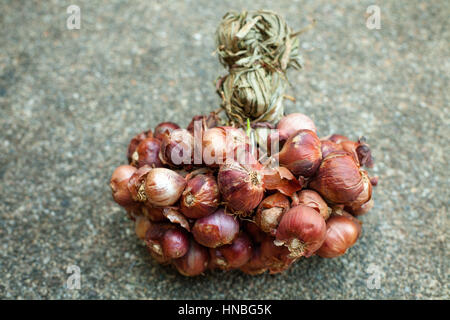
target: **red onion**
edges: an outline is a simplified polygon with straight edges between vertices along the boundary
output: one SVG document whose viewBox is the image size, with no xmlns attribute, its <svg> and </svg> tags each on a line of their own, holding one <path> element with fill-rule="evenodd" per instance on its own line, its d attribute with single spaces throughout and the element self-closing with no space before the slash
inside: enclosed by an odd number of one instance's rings
<svg viewBox="0 0 450 320">
<path fill-rule="evenodd" d="M 161 143 L 158 139 L 152 138 L 146 138 L 140 142 L 135 151 L 132 155 L 132 164 L 139 168 L 145 165 L 152 167 L 162 167 L 162 164 L 159 158 L 159 155 Z"/>
<path fill-rule="evenodd" d="M 197 242 L 209 248 L 215 248 L 232 242 L 236 237 L 239 231 L 239 223 L 236 218 L 225 213 L 223 208 L 217 209 L 217 211 L 210 215 L 196 220 L 192 230 L 192 234 Z"/>
<path fill-rule="evenodd" d="M 146 202 L 144 206 L 142 207 L 142 211 L 145 216 L 152 221 L 157 222 L 165 220 L 165 216 L 163 214 L 163 208 L 153 207 L 152 206 L 150 203 Z"/>
<path fill-rule="evenodd" d="M 296 176 L 309 177 L 313 175 L 319 166 L 322 159 L 321 147 L 321 143 L 315 132 L 308 130 L 299 130 L 287 140 L 278 156 L 281 165 L 287 168 Z"/>
<path fill-rule="evenodd" d="M 207 116 L 205 115 L 198 115 L 193 117 L 187 128 L 187 130 L 193 134 L 194 134 L 194 129 L 196 121 L 197 122 L 201 122 L 201 124 L 200 128 L 204 131 L 205 131 L 210 128 L 213 128 L 217 126 L 220 120 L 216 113 L 212 112 Z"/>
<path fill-rule="evenodd" d="M 236 214 L 245 216 L 252 210 L 258 206 L 262 199 L 264 194 L 264 189 L 262 183 L 262 167 L 259 163 L 246 165 L 235 162 L 231 162 L 221 166 L 218 175 L 218 183 L 221 194 L 228 207 L 234 210 Z"/>
<path fill-rule="evenodd" d="M 193 218 L 195 219 L 207 216 L 214 212 L 217 208 L 219 204 L 220 196 L 217 182 L 212 174 L 199 174 L 188 180 L 187 185 L 181 197 L 180 208 L 183 214 L 189 218 Z"/>
<path fill-rule="evenodd" d="M 356 219 L 344 211 L 343 215 L 332 215 L 327 222 L 327 230 L 325 240 L 323 244 L 317 252 L 318 255 L 325 258 L 334 258 L 343 255 L 347 250 L 349 248 L 354 245 L 361 233 L 361 223 Z"/>
<path fill-rule="evenodd" d="M 183 256 L 187 253 L 189 246 L 189 239 L 187 233 L 183 229 L 179 228 L 170 229 L 165 232 L 161 240 L 161 244 L 163 252 L 166 257 L 174 259 L 179 258 Z"/>
<path fill-rule="evenodd" d="M 144 131 L 133 137 L 130 142 L 128 147 L 127 156 L 128 161 L 131 165 L 132 160 L 132 156 L 136 150 L 137 146 L 141 143 L 142 140 L 153 137 L 153 134 L 151 130 L 147 130 L 149 131 Z"/>
<path fill-rule="evenodd" d="M 242 266 L 248 262 L 252 256 L 252 244 L 250 238 L 244 233 L 240 233 L 238 237 L 229 245 L 225 245 L 216 249 L 221 253 L 225 260 L 228 267 L 231 268 L 238 268 Z"/>
<path fill-rule="evenodd" d="M 133 174 L 130 178 L 128 182 L 128 188 L 134 201 L 141 202 L 145 202 L 147 201 L 147 197 L 145 193 L 145 182 L 148 172 L 153 169 L 150 166 L 146 165 L 142 167 L 141 167 L 136 171 Z"/>
<path fill-rule="evenodd" d="M 277 127 L 280 131 L 280 136 L 284 136 L 288 139 L 293 135 L 299 130 L 305 129 L 310 130 L 316 133 L 316 128 L 314 122 L 307 116 L 303 114 L 299 113 L 292 113 L 282 118 L 277 125 Z"/>
<path fill-rule="evenodd" d="M 186 184 L 185 179 L 177 173 L 169 169 L 163 168 L 153 168 L 147 175 L 145 187 L 145 193 L 150 204 L 156 206 L 169 206 L 174 204 L 180 197 Z"/>
<path fill-rule="evenodd" d="M 166 134 L 170 134 L 172 131 L 180 128 L 178 125 L 172 122 L 164 122 L 157 125 L 154 131 L 154 137 L 160 140 L 162 140 L 163 136 Z"/>
<path fill-rule="evenodd" d="M 173 260 L 173 264 L 180 273 L 186 276 L 195 276 L 200 274 L 204 272 L 208 265 L 209 261 L 209 257 L 208 250 L 197 243 L 191 239 L 188 251 L 183 257 Z"/>
<path fill-rule="evenodd" d="M 277 229 L 276 238 L 276 245 L 285 245 L 291 253 L 291 257 L 296 258 L 302 256 L 309 257 L 320 248 L 325 238 L 326 232 L 326 223 L 322 216 L 313 209 L 304 205 L 299 205 L 292 208 L 284 214 Z"/>
<path fill-rule="evenodd" d="M 124 207 L 132 205 L 134 202 L 131 194 L 128 189 L 128 184 L 129 180 L 134 173 L 137 169 L 135 167 L 128 165 L 122 165 L 117 167 L 113 173 L 110 182 L 110 187 L 112 191 L 112 195 L 116 203 Z"/>
<path fill-rule="evenodd" d="M 340 144 L 344 150 L 348 152 L 353 155 L 357 162 L 360 166 L 365 166 L 370 168 L 373 167 L 373 160 L 369 146 L 365 143 L 365 139 L 361 138 L 358 142 L 350 141 L 342 141 Z"/>
<path fill-rule="evenodd" d="M 233 159 L 235 154 L 235 149 L 244 147 L 248 143 L 248 139 L 243 130 L 231 127 L 215 127 L 204 132 L 202 141 L 203 161 L 207 166 L 217 167 L 218 165 L 223 164 L 229 159 Z"/>
<path fill-rule="evenodd" d="M 191 165 L 193 164 L 194 146 L 194 138 L 190 132 L 185 129 L 176 129 L 170 133 L 163 135 L 161 147 L 159 155 L 160 160 L 165 164 L 172 166 Z"/>
<path fill-rule="evenodd" d="M 355 162 L 352 156 L 345 152 L 342 151 L 329 154 L 322 162 L 318 170 L 316 175 L 309 184 L 309 187 L 319 192 L 322 196 L 325 199 L 336 204 L 342 204 L 349 203 L 357 199 L 358 197 L 364 189 L 364 181 L 358 166 Z"/>
<path fill-rule="evenodd" d="M 259 205 L 254 219 L 256 224 L 261 230 L 274 236 L 275 236 L 278 225 L 284 213 L 289 210 L 290 206 L 288 198 L 280 193 L 276 193 L 265 198 Z"/>
</svg>

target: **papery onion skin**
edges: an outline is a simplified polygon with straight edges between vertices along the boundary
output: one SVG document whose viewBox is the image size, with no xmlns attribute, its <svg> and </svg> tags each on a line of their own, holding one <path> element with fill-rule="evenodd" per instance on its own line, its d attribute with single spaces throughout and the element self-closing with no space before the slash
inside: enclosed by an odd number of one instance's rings
<svg viewBox="0 0 450 320">
<path fill-rule="evenodd" d="M 169 258 L 174 259 L 179 258 L 183 256 L 187 253 L 189 246 L 189 239 L 187 233 L 181 228 L 177 227 L 177 228 L 167 230 L 164 234 L 161 240 L 161 244 L 164 255 Z"/>
<path fill-rule="evenodd" d="M 303 190 L 298 193 L 298 204 L 302 204 L 312 208 L 315 210 L 326 220 L 328 219 L 331 213 L 331 211 L 328 206 L 324 199 L 320 196 L 320 194 L 315 191 L 311 190 Z"/>
<path fill-rule="evenodd" d="M 146 165 L 142 167 L 141 167 L 136 171 L 133 174 L 130 178 L 127 185 L 132 197 L 134 201 L 139 202 L 146 202 L 147 198 L 145 192 L 145 182 L 148 172 L 153 169 L 150 166 Z"/>
<path fill-rule="evenodd" d="M 161 141 L 155 138 L 146 138 L 140 142 L 135 151 L 132 155 L 132 164 L 139 168 L 145 165 L 149 165 L 151 167 L 162 167 L 162 164 L 159 158 L 159 154 L 161 145 Z"/>
<path fill-rule="evenodd" d="M 278 155 L 279 161 L 281 165 L 287 168 L 296 176 L 310 177 L 315 173 L 320 164 L 322 159 L 321 144 L 320 140 L 314 132 L 309 130 L 299 130 L 287 140 L 282 149 Z"/>
<path fill-rule="evenodd" d="M 200 174 L 187 181 L 187 185 L 181 197 L 180 204 L 180 208 L 182 212 L 186 217 L 195 219 L 204 217 L 215 212 L 219 204 L 220 199 L 220 195 L 217 183 L 213 175 L 211 174 Z"/>
<path fill-rule="evenodd" d="M 255 215 L 254 220 L 256 224 L 261 230 L 274 236 L 275 236 L 278 225 L 284 213 L 290 208 L 289 198 L 278 192 L 274 194 L 269 196 L 262 200 L 257 210 Z"/>
<path fill-rule="evenodd" d="M 317 171 L 316 175 L 309 184 L 309 187 L 320 193 L 325 200 L 338 204 L 344 204 L 356 200 L 364 188 L 363 178 L 358 166 L 353 159 L 353 157 L 347 153 L 342 151 L 329 154 L 322 162 Z"/>
<path fill-rule="evenodd" d="M 261 167 L 259 164 L 253 165 L 243 165 L 236 162 L 233 162 L 222 165 L 219 170 L 218 177 L 218 183 L 220 192 L 224 201 L 226 202 L 227 206 L 234 210 L 237 215 L 246 215 L 252 210 L 258 206 L 264 195 L 264 189 L 262 183 Z"/>
<path fill-rule="evenodd" d="M 274 244 L 282 244 L 286 245 L 291 253 L 291 257 L 296 258 L 303 256 L 309 257 L 316 251 L 319 249 L 325 239 L 326 231 L 326 223 L 322 216 L 313 209 L 304 205 L 299 205 L 292 208 L 284 214 L 277 229 L 276 238 L 277 242 Z"/>
<path fill-rule="evenodd" d="M 274 274 L 282 272 L 288 268 L 296 260 L 290 256 L 291 254 L 288 248 L 284 246 L 277 246 L 274 244 L 275 238 L 268 235 L 261 244 L 261 254 L 262 260 L 267 267 L 268 267 L 271 274 Z"/>
<path fill-rule="evenodd" d="M 169 134 L 173 131 L 180 128 L 176 123 L 170 122 L 162 122 L 155 127 L 154 133 L 154 137 L 160 140 L 162 140 L 163 136 L 167 134 Z"/>
<path fill-rule="evenodd" d="M 173 264 L 180 274 L 187 276 L 194 276 L 202 274 L 207 268 L 209 263 L 209 255 L 208 250 L 204 247 L 200 245 L 191 238 L 188 251 L 183 257 L 173 260 Z"/>
<path fill-rule="evenodd" d="M 364 138 L 360 138 L 362 139 L 356 142 L 354 141 L 343 141 L 339 144 L 342 146 L 343 150 L 348 152 L 348 153 L 352 154 L 356 162 L 361 166 L 365 166 L 369 168 L 373 167 L 373 160 L 369 146 L 365 143 Z"/>
<path fill-rule="evenodd" d="M 138 170 L 134 167 L 129 165 L 122 165 L 117 167 L 113 173 L 111 177 L 110 183 L 110 187 L 112 191 L 112 195 L 115 202 L 121 206 L 126 207 L 134 204 L 134 201 L 130 192 L 128 188 L 128 183 L 131 176 Z"/>
<path fill-rule="evenodd" d="M 345 212 L 341 215 L 334 214 L 327 220 L 327 231 L 324 243 L 316 253 L 318 255 L 325 258 L 334 258 L 343 255 L 347 250 L 355 244 L 361 233 L 361 224 L 358 220 Z"/>
<path fill-rule="evenodd" d="M 217 209 L 217 211 L 210 215 L 196 220 L 192 229 L 192 233 L 196 241 L 202 245 L 211 248 L 215 248 L 227 244 L 229 244 L 235 239 L 239 232 L 239 222 L 232 216 L 225 213 L 223 208 Z"/>
<path fill-rule="evenodd" d="M 153 137 L 153 134 L 151 130 L 147 130 L 149 131 L 144 131 L 138 134 L 131 139 L 128 147 L 127 154 L 127 158 L 130 165 L 132 162 L 132 156 L 136 150 L 137 147 L 144 139 Z"/>
<path fill-rule="evenodd" d="M 313 121 L 307 116 L 301 113 L 292 113 L 285 116 L 279 121 L 277 125 L 277 129 L 279 129 L 282 136 L 286 136 L 286 138 L 290 138 L 293 135 L 299 130 L 304 129 L 310 130 L 316 133 L 316 127 Z"/>
<path fill-rule="evenodd" d="M 177 129 L 167 134 L 163 135 L 162 140 L 159 156 L 160 159 L 163 164 L 173 167 L 177 167 L 185 165 L 193 165 L 194 149 L 194 137 L 188 130 L 184 129 Z"/>
<path fill-rule="evenodd" d="M 180 197 L 186 185 L 186 180 L 180 175 L 174 171 L 166 168 L 153 168 L 147 175 L 145 187 L 145 193 L 150 204 L 156 206 L 169 206 L 174 204 Z"/>
<path fill-rule="evenodd" d="M 252 256 L 252 244 L 250 238 L 244 233 L 240 233 L 238 236 L 231 244 L 222 246 L 216 249 L 221 253 L 227 263 L 228 268 L 238 268 L 242 266 L 248 262 Z"/>
</svg>

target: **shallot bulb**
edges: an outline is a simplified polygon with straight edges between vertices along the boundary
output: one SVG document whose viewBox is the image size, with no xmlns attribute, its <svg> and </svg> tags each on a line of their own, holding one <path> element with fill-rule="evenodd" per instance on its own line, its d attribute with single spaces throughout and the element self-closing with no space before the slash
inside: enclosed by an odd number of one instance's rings
<svg viewBox="0 0 450 320">
<path fill-rule="evenodd" d="M 233 159 L 234 157 L 236 148 L 241 149 L 248 143 L 248 139 L 243 130 L 231 127 L 216 127 L 207 130 L 204 132 L 202 140 L 203 160 L 204 164 L 208 166 L 215 167 L 225 163 L 229 159 Z"/>
<path fill-rule="evenodd" d="M 145 187 L 145 193 L 150 204 L 154 206 L 170 206 L 177 202 L 185 188 L 186 182 L 184 178 L 176 172 L 166 168 L 153 168 L 147 175 Z"/>
<path fill-rule="evenodd" d="M 360 166 L 365 166 L 369 168 L 373 167 L 373 160 L 369 146 L 365 142 L 365 138 L 363 137 L 356 142 L 352 141 L 343 141 L 339 144 L 342 146 L 343 150 L 348 152 L 353 155 L 355 159 Z"/>
<path fill-rule="evenodd" d="M 110 183 L 110 187 L 112 191 L 112 195 L 115 202 L 121 206 L 126 207 L 134 204 L 134 201 L 130 192 L 128 188 L 128 183 L 131 176 L 138 170 L 134 167 L 129 165 L 122 165 L 117 167 L 113 173 L 111 177 Z"/>
<path fill-rule="evenodd" d="M 290 206 L 288 198 L 280 193 L 278 192 L 265 198 L 259 205 L 254 219 L 256 224 L 261 230 L 274 236 L 276 235 L 276 230 L 281 219 L 284 213 L 289 210 Z"/>
<path fill-rule="evenodd" d="M 209 255 L 208 250 L 191 239 L 190 241 L 189 248 L 187 252 L 183 257 L 173 260 L 173 264 L 180 274 L 187 276 L 194 276 L 198 275 L 202 273 L 207 269 L 209 262 Z"/>
<path fill-rule="evenodd" d="M 210 215 L 196 220 L 192 229 L 192 233 L 196 241 L 200 244 L 210 248 L 215 248 L 227 244 L 229 244 L 235 239 L 239 232 L 239 223 L 236 218 L 225 213 L 223 208 L 217 209 L 217 211 Z"/>
<path fill-rule="evenodd" d="M 321 143 L 315 132 L 308 130 L 299 130 L 287 140 L 282 149 L 278 155 L 280 164 L 288 169 L 296 176 L 310 177 L 315 173 L 320 164 L 322 159 L 321 147 Z"/>
<path fill-rule="evenodd" d="M 160 140 L 153 138 L 146 138 L 140 142 L 135 151 L 132 155 L 131 160 L 132 158 L 132 164 L 139 168 L 145 165 L 152 167 L 162 167 L 162 164 L 159 158 L 159 155 L 161 144 Z"/>
<path fill-rule="evenodd" d="M 216 180 L 212 174 L 198 174 L 187 181 L 187 185 L 181 197 L 180 208 L 182 212 L 186 217 L 196 219 L 212 214 L 218 207 L 220 198 L 220 194 Z"/>
<path fill-rule="evenodd" d="M 307 116 L 301 113 L 292 113 L 285 116 L 278 122 L 277 127 L 280 132 L 280 136 L 284 136 L 287 140 L 299 130 L 305 129 L 310 130 L 316 133 L 316 128 L 314 122 Z"/>
<path fill-rule="evenodd" d="M 144 139 L 153 137 L 153 134 L 151 130 L 147 130 L 149 131 L 144 131 L 138 134 L 132 138 L 129 144 L 127 154 L 127 158 L 129 163 L 131 164 L 132 162 L 132 156 L 136 150 L 137 147 Z"/>
<path fill-rule="evenodd" d="M 370 181 L 370 179 L 367 172 L 363 170 L 359 170 L 362 176 L 363 189 L 362 192 L 358 195 L 356 199 L 350 202 L 345 204 L 345 205 L 351 212 L 355 211 L 366 203 L 371 200 L 372 194 L 372 185 Z"/>
<path fill-rule="evenodd" d="M 250 238 L 244 233 L 240 233 L 236 239 L 230 244 L 219 247 L 215 249 L 210 249 L 211 259 L 214 260 L 215 265 L 219 267 L 220 269 L 227 270 L 241 267 L 249 261 L 252 256 L 252 244 Z"/>
<path fill-rule="evenodd" d="M 361 233 L 361 224 L 358 220 L 345 212 L 341 215 L 334 214 L 327 220 L 327 230 L 325 240 L 320 248 L 317 252 L 317 255 L 326 258 L 334 258 L 343 255 L 347 250 L 349 248 L 355 244 Z"/>
<path fill-rule="evenodd" d="M 351 155 L 342 151 L 329 154 L 322 162 L 318 170 L 316 175 L 309 184 L 309 187 L 319 192 L 325 200 L 338 204 L 342 204 L 349 203 L 357 199 L 358 197 L 364 189 L 364 181 L 358 166 Z"/>
<path fill-rule="evenodd" d="M 284 214 L 277 229 L 275 245 L 284 245 L 290 250 L 290 257 L 295 258 L 303 256 L 309 257 L 320 248 L 325 238 L 326 232 L 326 223 L 322 216 L 313 209 L 304 205 L 299 205 L 292 208 Z"/>
<path fill-rule="evenodd" d="M 132 196 L 133 200 L 139 202 L 143 202 L 147 201 L 147 197 L 145 193 L 145 182 L 147 175 L 152 169 L 150 166 L 146 165 L 142 167 L 141 167 L 136 171 L 134 173 L 130 178 L 128 182 L 128 188 Z"/>
<path fill-rule="evenodd" d="M 165 122 L 158 124 L 155 128 L 154 133 L 154 137 L 160 140 L 162 140 L 163 136 L 167 134 L 169 134 L 173 131 L 180 128 L 178 125 L 172 122 Z"/>
<path fill-rule="evenodd" d="M 189 246 L 189 239 L 187 233 L 182 228 L 178 227 L 176 228 L 170 229 L 165 232 L 161 240 L 161 245 L 164 255 L 169 258 L 174 259 L 179 258 L 183 256 L 187 253 Z"/>
<path fill-rule="evenodd" d="M 262 180 L 262 167 L 259 163 L 253 164 L 243 164 L 236 162 L 231 162 L 221 166 L 218 175 L 218 183 L 221 194 L 228 207 L 235 211 L 236 214 L 245 216 L 252 210 L 258 206 L 264 195 L 264 190 Z"/>
<path fill-rule="evenodd" d="M 331 213 L 331 209 L 330 209 L 325 201 L 318 193 L 312 190 L 302 190 L 302 191 L 298 193 L 297 205 L 298 204 L 302 204 L 307 206 L 310 207 L 315 210 L 326 220 L 328 219 Z"/>
<path fill-rule="evenodd" d="M 176 129 L 170 133 L 163 136 L 162 141 L 159 157 L 162 163 L 172 166 L 190 165 L 193 164 L 194 148 L 194 137 L 188 130 L 184 129 Z"/>
</svg>

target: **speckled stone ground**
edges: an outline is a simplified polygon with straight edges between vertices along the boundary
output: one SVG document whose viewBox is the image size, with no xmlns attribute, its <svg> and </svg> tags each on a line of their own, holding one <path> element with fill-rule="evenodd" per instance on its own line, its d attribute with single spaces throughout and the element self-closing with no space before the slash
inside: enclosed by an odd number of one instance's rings
<svg viewBox="0 0 450 320">
<path fill-rule="evenodd" d="M 6 1 L 0 4 L 0 272 L 0 298 L 163 299 L 257 298 L 292 299 L 409 299 L 450 298 L 448 232 L 449 226 L 449 79 L 450 61 L 448 17 L 450 10 L 449 1 L 216 1 L 60 1 Z M 312 258 L 299 261 L 289 272 L 276 276 L 249 277 L 238 272 L 209 274 L 195 279 L 184 278 L 171 269 L 159 266 L 148 257 L 144 247 L 134 235 L 131 223 L 111 199 L 108 182 L 114 167 L 124 162 L 127 142 L 135 133 L 169 119 L 186 126 L 192 116 L 219 106 L 211 82 L 224 71 L 212 53 L 214 49 L 213 33 L 219 20 L 227 10 L 269 8 L 281 13 L 296 30 L 317 19 L 316 27 L 301 36 L 306 68 L 301 73 L 290 73 L 296 103 L 287 102 L 287 112 L 302 111 L 314 118 L 322 136 L 335 132 L 355 137 L 364 134 L 373 148 L 377 163 L 372 173 L 380 176 L 380 185 L 375 192 L 376 207 L 363 220 L 365 230 L 360 241 L 342 258 L 330 260 Z M 381 30 L 366 29 L 366 7 L 375 3 L 381 8 Z M 81 6 L 81 30 L 66 29 L 67 6 L 72 3 Z M 81 270 L 81 290 L 66 289 L 67 265 L 77 264 Z M 368 285 L 370 267 L 381 270 L 380 289 L 371 289 Z"/>
</svg>

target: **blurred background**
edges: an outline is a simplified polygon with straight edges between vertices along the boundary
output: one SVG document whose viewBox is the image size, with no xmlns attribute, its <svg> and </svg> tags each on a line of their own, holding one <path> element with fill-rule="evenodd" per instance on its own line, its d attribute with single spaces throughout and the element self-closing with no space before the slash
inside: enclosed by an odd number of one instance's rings
<svg viewBox="0 0 450 320">
<path fill-rule="evenodd" d="M 448 25 L 450 1 L 284 1 L 137 1 L 34 1 L 2 0 L 0 9 L 0 298 L 57 299 L 61 298 L 104 299 L 410 299 L 450 298 L 448 239 L 449 226 L 449 109 L 450 31 Z M 288 93 L 298 100 L 284 104 L 286 112 L 302 112 L 314 119 L 320 136 L 338 132 L 355 139 L 364 134 L 372 148 L 376 163 L 371 173 L 380 177 L 380 185 L 374 190 L 375 208 L 363 218 L 363 238 L 341 258 L 327 260 L 316 257 L 301 260 L 283 274 L 251 277 L 236 271 L 207 273 L 204 277 L 185 278 L 169 267 L 162 267 L 152 260 L 134 233 L 133 224 L 111 198 L 108 180 L 115 167 L 126 162 L 126 148 L 132 136 L 163 121 L 174 121 L 185 127 L 194 115 L 207 112 L 220 106 L 212 82 L 225 71 L 214 54 L 214 31 L 227 10 L 271 9 L 284 16 L 295 31 L 317 20 L 315 27 L 299 37 L 305 62 L 303 71 L 289 73 L 292 86 Z M 69 290 L 66 285 L 69 265 L 78 265 L 81 273 L 81 290 Z M 69 30 L 66 23 L 69 5 L 78 5 L 81 11 L 80 29 Z M 381 29 L 369 29 L 366 24 L 370 4 L 380 7 Z M 368 285 L 375 274 L 381 282 L 378 289 Z"/>
</svg>

